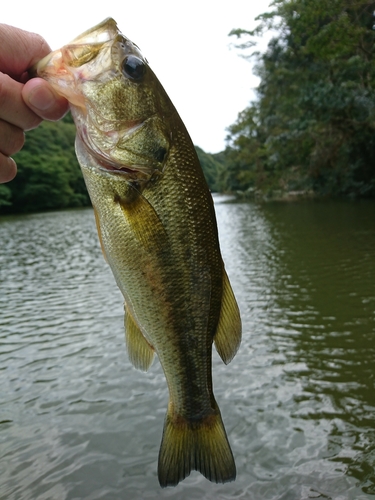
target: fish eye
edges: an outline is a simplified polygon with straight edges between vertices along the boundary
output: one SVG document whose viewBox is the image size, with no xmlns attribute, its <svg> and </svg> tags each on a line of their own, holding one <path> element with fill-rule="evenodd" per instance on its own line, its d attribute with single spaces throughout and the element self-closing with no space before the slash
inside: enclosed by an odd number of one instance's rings
<svg viewBox="0 0 375 500">
<path fill-rule="evenodd" d="M 137 81 L 142 79 L 145 73 L 146 67 L 144 61 L 138 57 L 133 55 L 128 55 L 124 60 L 122 64 L 122 70 L 125 76 L 133 80 Z"/>
</svg>

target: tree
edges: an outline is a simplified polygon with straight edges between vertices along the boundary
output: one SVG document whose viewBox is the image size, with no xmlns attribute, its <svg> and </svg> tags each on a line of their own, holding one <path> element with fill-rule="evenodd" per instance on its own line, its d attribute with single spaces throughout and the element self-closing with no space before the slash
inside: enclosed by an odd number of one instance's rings
<svg viewBox="0 0 375 500">
<path fill-rule="evenodd" d="M 223 164 L 220 160 L 216 159 L 214 155 L 207 153 L 202 149 L 198 146 L 195 146 L 196 151 L 204 174 L 209 187 L 211 191 L 219 191 L 218 181 L 221 172 L 224 168 Z"/>
<path fill-rule="evenodd" d="M 14 156 L 18 169 L 16 178 L 8 184 L 0 186 L 0 213 L 28 212 L 49 209 L 55 209 L 82 206 L 88 206 L 90 202 L 79 165 L 76 158 L 74 149 L 75 127 L 69 115 L 60 122 L 43 122 L 38 128 L 27 133 L 24 148 Z"/>
<path fill-rule="evenodd" d="M 229 147 L 232 167 L 240 178 L 240 170 L 246 170 L 242 175 L 244 190 L 251 185 L 264 191 L 275 189 L 311 189 L 320 194 L 363 196 L 375 196 L 375 124 L 374 3 L 363 0 L 277 0 L 273 3 L 274 11 L 259 16 L 260 24 L 254 31 L 233 30 L 232 35 L 246 41 L 239 46 L 244 50 L 253 44 L 254 37 L 271 28 L 277 30 L 279 36 L 272 38 L 264 55 L 256 53 L 257 61 L 256 72 L 261 80 L 257 92 L 258 99 L 239 115 L 237 121 L 229 128 Z"/>
</svg>

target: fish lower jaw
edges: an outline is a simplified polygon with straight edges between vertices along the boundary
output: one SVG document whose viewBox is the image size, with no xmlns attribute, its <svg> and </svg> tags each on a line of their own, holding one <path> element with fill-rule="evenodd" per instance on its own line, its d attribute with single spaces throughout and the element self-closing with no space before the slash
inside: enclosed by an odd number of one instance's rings
<svg viewBox="0 0 375 500">
<path fill-rule="evenodd" d="M 113 160 L 107 155 L 97 151 L 92 148 L 81 136 L 80 144 L 84 147 L 81 150 L 86 158 L 90 158 L 89 164 L 97 170 L 108 175 L 114 175 L 123 176 L 130 180 L 135 180 L 139 177 L 139 173 L 136 168 L 127 165 L 121 164 Z"/>
<path fill-rule="evenodd" d="M 91 151 L 92 157 L 95 163 L 96 168 L 101 172 L 111 175 L 120 176 L 126 178 L 129 182 L 133 181 L 143 183 L 149 181 L 152 175 L 152 172 L 146 172 L 144 167 L 141 165 L 128 165 L 120 163 L 114 161 L 109 157 L 105 155 L 101 154 L 97 152 Z"/>
<path fill-rule="evenodd" d="M 105 159 L 100 159 L 96 158 L 97 164 L 98 169 L 104 172 L 111 174 L 123 175 L 129 177 L 129 176 L 133 177 L 136 172 L 132 169 L 128 167 L 123 165 L 119 165 L 115 163 L 110 162 Z"/>
<path fill-rule="evenodd" d="M 150 179 L 151 176 L 137 169 L 137 166 L 129 166 L 113 162 L 104 157 L 97 157 L 96 155 L 95 160 L 96 164 L 96 168 L 102 173 L 107 175 L 120 177 L 129 182 L 136 182 L 142 184 L 147 183 Z"/>
</svg>

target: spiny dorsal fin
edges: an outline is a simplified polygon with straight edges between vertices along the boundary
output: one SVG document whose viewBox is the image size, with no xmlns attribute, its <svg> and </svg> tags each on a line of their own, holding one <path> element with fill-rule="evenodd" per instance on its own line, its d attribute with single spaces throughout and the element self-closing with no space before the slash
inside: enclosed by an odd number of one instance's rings
<svg viewBox="0 0 375 500">
<path fill-rule="evenodd" d="M 238 306 L 230 284 L 228 277 L 224 269 L 223 278 L 223 292 L 220 316 L 218 325 L 214 340 L 217 351 L 225 364 L 228 364 L 234 357 L 239 347 L 241 340 L 241 330 L 242 332 L 241 320 Z"/>
<path fill-rule="evenodd" d="M 138 326 L 135 322 L 127 306 L 125 304 L 125 333 L 127 349 L 129 358 L 134 367 L 143 371 L 147 371 L 152 364 L 154 353 L 153 347 L 146 340 Z"/>
</svg>

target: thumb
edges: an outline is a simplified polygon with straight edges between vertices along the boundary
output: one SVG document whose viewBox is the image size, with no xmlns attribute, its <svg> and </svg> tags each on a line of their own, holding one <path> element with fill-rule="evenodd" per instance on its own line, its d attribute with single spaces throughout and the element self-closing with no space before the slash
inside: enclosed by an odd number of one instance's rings
<svg viewBox="0 0 375 500">
<path fill-rule="evenodd" d="M 44 119 L 54 121 L 58 120 L 66 114 L 69 108 L 69 105 L 67 100 L 54 92 L 52 88 L 47 82 L 40 78 L 34 78 L 25 83 L 22 90 L 22 96 L 24 101 L 27 105 L 30 108 L 39 116 Z"/>
</svg>

